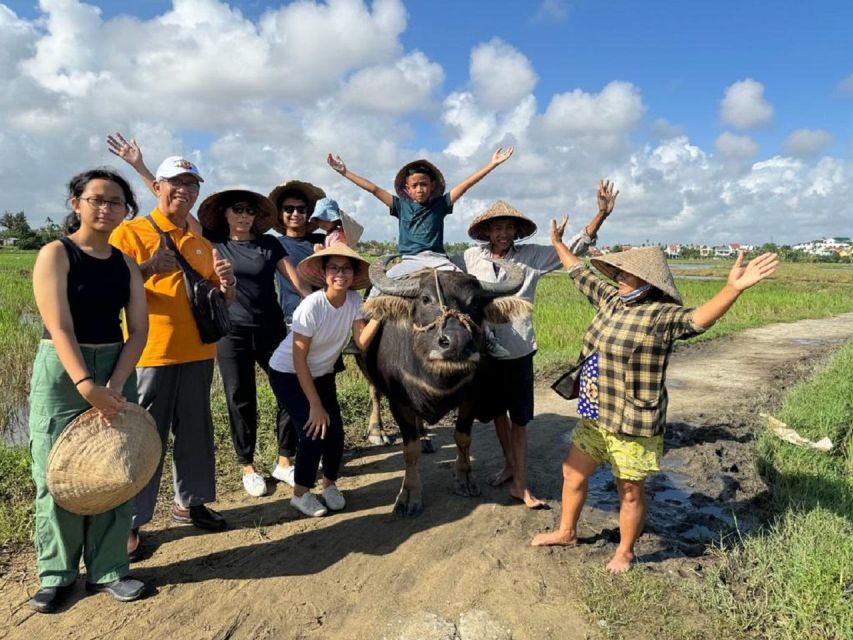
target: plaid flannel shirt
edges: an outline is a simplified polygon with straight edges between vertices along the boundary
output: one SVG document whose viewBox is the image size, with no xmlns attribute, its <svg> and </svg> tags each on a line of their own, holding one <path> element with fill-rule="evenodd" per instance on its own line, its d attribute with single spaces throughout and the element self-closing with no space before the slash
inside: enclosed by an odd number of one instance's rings
<svg viewBox="0 0 853 640">
<path fill-rule="evenodd" d="M 700 334 L 705 330 L 691 321 L 694 309 L 671 303 L 654 301 L 629 305 L 622 302 L 615 287 L 594 273 L 590 267 L 582 263 L 568 271 L 580 291 L 598 311 L 583 339 L 582 351 L 575 367 L 553 386 L 557 392 L 567 396 L 561 380 L 572 380 L 586 359 L 595 352 L 599 352 L 599 424 L 610 432 L 632 436 L 653 436 L 662 432 L 665 427 L 668 398 L 665 385 L 666 369 L 674 341 Z"/>
</svg>

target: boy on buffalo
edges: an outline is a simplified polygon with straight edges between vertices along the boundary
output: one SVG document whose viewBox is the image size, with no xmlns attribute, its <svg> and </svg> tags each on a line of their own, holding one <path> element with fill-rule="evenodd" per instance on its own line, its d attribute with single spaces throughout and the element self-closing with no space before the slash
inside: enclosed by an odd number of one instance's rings
<svg viewBox="0 0 853 640">
<path fill-rule="evenodd" d="M 443 175 L 432 163 L 422 159 L 408 163 L 397 174 L 394 185 L 397 196 L 393 195 L 366 179 L 350 171 L 340 156 L 328 154 L 327 162 L 332 168 L 350 181 L 373 195 L 390 209 L 390 214 L 399 219 L 398 250 L 402 257 L 401 261 L 387 272 L 390 277 L 396 277 L 428 267 L 443 270 L 459 270 L 447 257 L 444 248 L 444 218 L 452 213 L 455 202 L 473 186 L 513 154 L 513 147 L 497 149 L 488 163 L 445 194 L 446 184 Z"/>
</svg>

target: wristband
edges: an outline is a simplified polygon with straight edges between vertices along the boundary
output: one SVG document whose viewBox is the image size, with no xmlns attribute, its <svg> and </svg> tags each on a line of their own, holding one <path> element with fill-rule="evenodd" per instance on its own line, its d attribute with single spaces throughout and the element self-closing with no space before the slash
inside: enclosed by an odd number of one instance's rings
<svg viewBox="0 0 853 640">
<path fill-rule="evenodd" d="M 75 388 L 76 387 L 80 384 L 88 380 L 94 380 L 94 379 L 92 375 L 87 375 L 74 383 Z"/>
</svg>

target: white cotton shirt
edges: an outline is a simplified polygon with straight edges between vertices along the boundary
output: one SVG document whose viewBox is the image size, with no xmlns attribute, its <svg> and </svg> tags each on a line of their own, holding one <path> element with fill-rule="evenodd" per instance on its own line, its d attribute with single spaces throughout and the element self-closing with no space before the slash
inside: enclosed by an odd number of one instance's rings
<svg viewBox="0 0 853 640">
<path fill-rule="evenodd" d="M 291 331 L 271 356 L 269 366 L 274 370 L 285 373 L 296 373 L 293 360 L 293 337 L 295 332 L 311 338 L 307 359 L 309 369 L 313 379 L 332 372 L 335 362 L 346 344 L 354 321 L 366 318 L 361 308 L 362 304 L 361 296 L 353 290 L 348 290 L 345 302 L 341 307 L 336 309 L 328 300 L 324 291 L 320 290 L 309 295 L 294 309 Z"/>
</svg>

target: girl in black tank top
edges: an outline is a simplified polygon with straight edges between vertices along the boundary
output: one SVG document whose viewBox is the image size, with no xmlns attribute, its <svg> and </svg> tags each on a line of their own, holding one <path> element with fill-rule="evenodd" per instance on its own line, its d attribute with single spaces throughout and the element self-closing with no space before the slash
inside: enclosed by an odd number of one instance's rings
<svg viewBox="0 0 853 640">
<path fill-rule="evenodd" d="M 77 175 L 69 184 L 69 202 L 73 211 L 66 221 L 67 237 L 41 248 L 33 270 L 33 294 L 45 327 L 44 338 L 38 346 L 31 383 L 29 420 L 33 478 L 36 490 L 36 548 L 40 588 L 29 604 L 36 612 L 53 612 L 70 593 L 78 576 L 81 555 L 86 563 L 87 588 L 91 591 L 104 591 L 125 602 L 142 596 L 144 584 L 128 577 L 128 544 L 133 504 L 129 500 L 105 513 L 88 516 L 76 515 L 57 506 L 47 488 L 47 467 L 51 449 L 68 424 L 83 411 L 95 407 L 108 424 L 127 402 L 137 402 L 135 367 L 147 339 L 147 310 L 141 270 L 108 242 L 111 233 L 137 206 L 128 183 L 116 173 L 102 168 Z M 123 341 L 120 314 L 124 311 L 127 339 Z"/>
<path fill-rule="evenodd" d="M 128 303 L 130 292 L 130 272 L 123 254 L 112 246 L 110 256 L 105 259 L 96 258 L 84 252 L 67 236 L 60 240 L 68 254 L 69 268 L 67 279 L 67 294 L 77 342 L 83 344 L 109 344 L 123 341 L 120 318 L 121 311 Z M 50 334 L 45 326 L 43 337 L 50 340 Z"/>
</svg>

